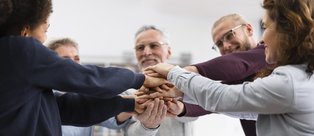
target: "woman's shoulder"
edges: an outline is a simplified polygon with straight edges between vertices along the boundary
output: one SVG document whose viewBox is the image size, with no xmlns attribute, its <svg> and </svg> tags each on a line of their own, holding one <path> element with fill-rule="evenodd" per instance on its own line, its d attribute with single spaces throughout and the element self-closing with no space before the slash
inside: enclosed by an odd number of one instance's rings
<svg viewBox="0 0 314 136">
<path fill-rule="evenodd" d="M 294 77 L 298 77 L 302 76 L 303 77 L 308 76 L 308 74 L 306 72 L 307 65 L 305 64 L 300 64 L 296 65 L 288 65 L 280 66 L 274 69 L 273 73 L 290 75 L 290 76 Z"/>
<path fill-rule="evenodd" d="M 4 44 L 4 43 L 8 45 L 20 45 L 35 44 L 42 44 L 39 41 L 34 38 L 30 37 L 18 36 L 8 36 L 4 37 L 1 37 L 0 39 L 0 43 Z"/>
</svg>

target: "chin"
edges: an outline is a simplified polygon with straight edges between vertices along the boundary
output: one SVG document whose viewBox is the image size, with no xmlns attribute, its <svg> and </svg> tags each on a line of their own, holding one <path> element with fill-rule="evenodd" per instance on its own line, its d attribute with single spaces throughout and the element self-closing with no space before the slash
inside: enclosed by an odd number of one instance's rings
<svg viewBox="0 0 314 136">
<path fill-rule="evenodd" d="M 265 59 L 268 64 L 276 64 L 276 61 L 270 58 L 265 57 L 267 58 Z"/>
</svg>

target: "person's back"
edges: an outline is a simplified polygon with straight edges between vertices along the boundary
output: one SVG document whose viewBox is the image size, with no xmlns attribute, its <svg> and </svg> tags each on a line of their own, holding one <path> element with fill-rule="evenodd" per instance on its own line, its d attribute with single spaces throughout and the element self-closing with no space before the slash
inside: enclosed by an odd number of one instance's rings
<svg viewBox="0 0 314 136">
<path fill-rule="evenodd" d="M 28 79 L 32 73 L 37 71 L 30 71 L 33 66 L 27 60 L 22 58 L 26 56 L 39 55 L 30 49 L 39 48 L 45 48 L 44 46 L 40 47 L 40 43 L 36 40 L 32 38 L 27 38 L 12 36 L 10 37 L 0 39 L 0 60 L 4 65 L 0 68 L 1 96 L 0 103 L 1 101 L 0 110 L 0 119 L 1 123 L 0 130 L 0 135 L 18 135 L 22 133 L 25 135 L 35 135 L 34 132 L 38 131 L 42 131 L 42 133 L 36 133 L 42 135 L 57 135 L 62 132 L 60 129 L 50 126 L 55 126 L 61 124 L 57 106 L 57 103 L 52 103 L 49 101 L 54 101 L 55 98 L 52 91 L 41 92 L 42 90 L 41 86 L 32 83 L 32 79 Z M 28 129 L 21 130 L 20 127 L 24 126 L 28 126 Z M 37 46 L 33 46 L 32 47 L 33 43 L 37 43 Z M 15 128 L 17 129 L 7 130 L 9 128 Z M 52 116 L 43 116 L 48 114 Z M 31 58 L 35 59 L 34 57 Z M 53 120 L 55 121 L 48 121 Z"/>
</svg>

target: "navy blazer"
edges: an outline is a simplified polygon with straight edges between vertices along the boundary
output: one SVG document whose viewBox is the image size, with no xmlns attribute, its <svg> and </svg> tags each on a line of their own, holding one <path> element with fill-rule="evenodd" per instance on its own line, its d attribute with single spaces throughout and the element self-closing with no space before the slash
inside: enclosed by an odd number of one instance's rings
<svg viewBox="0 0 314 136">
<path fill-rule="evenodd" d="M 44 46 L 36 39 L 16 36 L 10 36 L 0 38 L 0 60 L 1 64 L 0 71 L 0 135 L 21 136 L 61 136 L 61 123 L 71 125 L 87 126 L 101 122 L 123 111 L 134 111 L 134 100 L 124 99 L 116 95 L 130 88 L 138 88 L 143 84 L 145 77 L 141 74 L 136 74 L 131 71 L 126 69 L 109 67 L 105 68 L 94 66 L 84 66 L 77 64 L 70 60 L 61 58 L 55 53 Z M 51 89 L 61 90 L 71 92 L 64 95 L 54 95 Z"/>
</svg>

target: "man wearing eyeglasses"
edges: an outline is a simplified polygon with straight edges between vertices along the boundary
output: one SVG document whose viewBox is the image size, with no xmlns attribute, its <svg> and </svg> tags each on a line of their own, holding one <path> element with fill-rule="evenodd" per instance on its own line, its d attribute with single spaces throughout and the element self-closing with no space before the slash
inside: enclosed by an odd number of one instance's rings
<svg viewBox="0 0 314 136">
<path fill-rule="evenodd" d="M 214 24 L 212 30 L 212 37 L 215 44 L 218 48 L 222 56 L 223 55 L 229 54 L 231 53 L 241 51 L 246 51 L 254 48 L 258 45 L 257 44 L 253 37 L 253 29 L 252 27 L 244 18 L 237 14 L 231 14 L 224 16 L 217 20 Z M 247 136 L 254 136 L 256 135 L 255 128 L 255 121 L 243 120 L 241 120 L 241 124 L 244 130 L 244 131 Z"/>
<path fill-rule="evenodd" d="M 212 38 L 215 43 L 214 47 L 218 47 L 219 50 L 222 56 L 213 59 L 205 62 L 200 63 L 185 67 L 185 69 L 198 73 L 203 76 L 215 80 L 219 80 L 223 83 L 228 84 L 237 84 L 242 83 L 246 81 L 251 81 L 255 77 L 257 73 L 263 69 L 267 68 L 268 66 L 265 60 L 264 47 L 263 43 L 256 43 L 253 37 L 253 27 L 238 14 L 229 14 L 218 19 L 214 24 L 212 30 Z M 240 112 L 235 114 L 230 116 L 241 118 L 241 124 L 243 129 L 246 136 L 256 136 L 255 121 L 253 121 L 254 117 L 242 117 Z M 209 114 L 212 112 L 205 111 L 200 107 L 188 103 L 184 103 L 184 111 L 178 116 L 200 116 L 205 114 Z M 248 118 L 251 120 L 243 120 Z"/>
<path fill-rule="evenodd" d="M 239 15 L 237 14 L 231 14 L 222 17 L 214 23 L 212 30 L 212 37 L 215 44 L 218 48 L 221 54 L 223 55 L 238 51 L 246 51 L 250 49 L 255 48 L 257 44 L 253 37 L 253 29 L 251 25 Z"/>
</svg>

